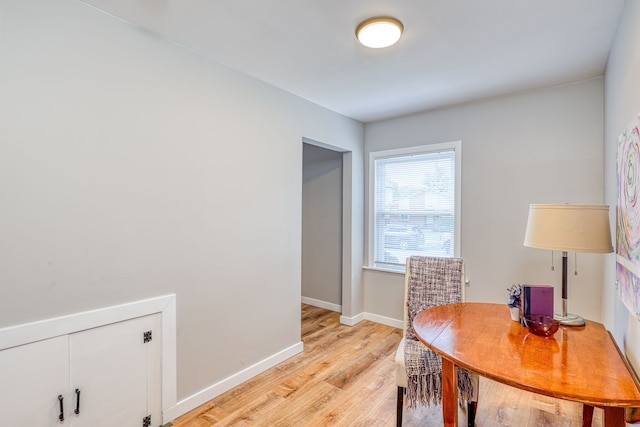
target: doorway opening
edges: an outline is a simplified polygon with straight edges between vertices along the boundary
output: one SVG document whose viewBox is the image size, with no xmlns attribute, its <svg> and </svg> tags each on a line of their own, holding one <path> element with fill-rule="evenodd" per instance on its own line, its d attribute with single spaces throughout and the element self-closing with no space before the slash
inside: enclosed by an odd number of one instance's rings
<svg viewBox="0 0 640 427">
<path fill-rule="evenodd" d="M 302 262 L 301 295 L 303 303 L 342 313 L 343 273 L 343 153 L 305 140 L 303 144 L 302 222 Z"/>
</svg>

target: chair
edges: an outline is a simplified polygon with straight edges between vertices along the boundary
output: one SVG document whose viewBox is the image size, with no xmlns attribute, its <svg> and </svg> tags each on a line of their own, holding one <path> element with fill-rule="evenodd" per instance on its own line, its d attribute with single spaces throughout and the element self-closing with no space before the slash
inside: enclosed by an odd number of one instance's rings
<svg viewBox="0 0 640 427">
<path fill-rule="evenodd" d="M 441 404 L 441 357 L 422 344 L 414 334 L 411 323 L 416 315 L 425 309 L 436 306 L 464 301 L 464 261 L 458 258 L 441 258 L 413 256 L 407 259 L 405 281 L 405 303 L 403 329 L 403 337 L 397 350 L 395 359 L 396 367 L 397 399 L 397 426 L 401 427 L 405 393 L 410 408 L 415 408 L 419 404 Z M 458 387 L 461 402 L 467 402 L 468 427 L 474 427 L 477 404 L 478 376 L 459 368 L 458 375 Z"/>
</svg>

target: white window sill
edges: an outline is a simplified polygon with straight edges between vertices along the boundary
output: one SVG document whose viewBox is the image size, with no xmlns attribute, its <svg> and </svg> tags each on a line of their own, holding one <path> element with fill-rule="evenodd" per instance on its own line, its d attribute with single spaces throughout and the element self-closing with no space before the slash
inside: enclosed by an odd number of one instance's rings
<svg viewBox="0 0 640 427">
<path fill-rule="evenodd" d="M 400 269 L 396 270 L 396 269 L 387 268 L 371 266 L 362 266 L 363 270 L 367 270 L 380 272 L 396 274 L 403 275 L 404 277 L 406 271 L 405 267 L 402 267 L 401 271 Z"/>
</svg>

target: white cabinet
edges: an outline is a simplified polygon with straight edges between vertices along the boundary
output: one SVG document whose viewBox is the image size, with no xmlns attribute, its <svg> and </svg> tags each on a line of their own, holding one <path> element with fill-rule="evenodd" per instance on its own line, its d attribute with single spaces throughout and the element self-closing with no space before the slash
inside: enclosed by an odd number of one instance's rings
<svg viewBox="0 0 640 427">
<path fill-rule="evenodd" d="M 2 408 L 3 425 L 22 427 L 86 427 L 115 426 L 124 427 L 158 426 L 162 424 L 161 379 L 160 314 L 154 314 L 6 349 L 0 352 L 0 400 Z M 60 397 L 62 401 L 64 419 L 60 420 Z M 150 417 L 147 425 L 145 417 Z"/>
<path fill-rule="evenodd" d="M 8 426 L 33 427 L 60 425 L 58 421 L 59 410 L 58 395 L 68 391 L 69 377 L 68 348 L 68 337 L 64 336 L 45 340 L 0 351 L 0 399 L 3 415 L 2 423 Z"/>
</svg>

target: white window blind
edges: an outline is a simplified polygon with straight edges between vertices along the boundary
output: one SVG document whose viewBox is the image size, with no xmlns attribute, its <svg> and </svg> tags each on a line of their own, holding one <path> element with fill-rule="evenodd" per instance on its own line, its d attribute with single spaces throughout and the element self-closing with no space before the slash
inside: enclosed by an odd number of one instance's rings
<svg viewBox="0 0 640 427">
<path fill-rule="evenodd" d="M 459 165 L 459 152 L 460 142 L 423 147 L 411 150 L 395 150 L 372 154 L 372 160 L 373 216 L 372 214 L 373 262 L 375 267 L 402 268 L 405 264 L 406 258 L 412 255 L 451 257 L 456 254 L 457 232 L 457 212 Z"/>
</svg>

